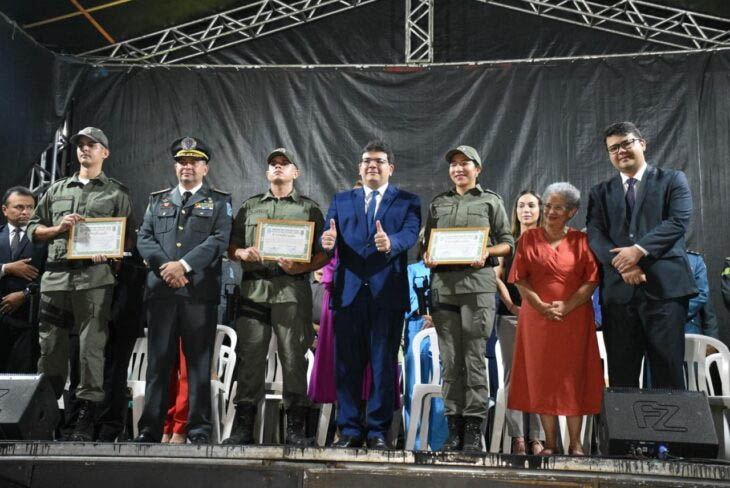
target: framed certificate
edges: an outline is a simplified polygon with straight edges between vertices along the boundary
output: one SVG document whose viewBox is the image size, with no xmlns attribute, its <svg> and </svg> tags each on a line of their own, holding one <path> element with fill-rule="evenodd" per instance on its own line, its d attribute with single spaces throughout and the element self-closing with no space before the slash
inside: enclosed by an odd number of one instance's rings
<svg viewBox="0 0 730 488">
<path fill-rule="evenodd" d="M 103 218 L 86 218 L 82 221 L 76 222 L 71 228 L 67 248 L 67 259 L 88 259 L 97 255 L 103 255 L 109 258 L 123 258 L 127 217 L 105 217 Z"/>
<path fill-rule="evenodd" d="M 481 260 L 485 254 L 488 243 L 489 227 L 464 227 L 460 228 L 435 228 L 431 230 L 428 251 L 430 259 L 436 264 L 470 264 L 475 261 Z"/>
<path fill-rule="evenodd" d="M 276 220 L 270 219 L 259 219 L 257 225 L 256 246 L 265 260 L 275 260 L 283 258 L 298 262 L 311 262 L 315 223 L 308 221 Z"/>
</svg>

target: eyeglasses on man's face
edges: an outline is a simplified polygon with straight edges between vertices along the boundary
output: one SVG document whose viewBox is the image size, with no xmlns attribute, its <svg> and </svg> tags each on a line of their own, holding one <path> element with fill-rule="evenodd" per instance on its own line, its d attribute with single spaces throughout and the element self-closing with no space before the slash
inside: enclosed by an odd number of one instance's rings
<svg viewBox="0 0 730 488">
<path fill-rule="evenodd" d="M 366 157 L 361 159 L 360 163 L 365 165 L 369 165 L 371 163 L 375 163 L 379 165 L 387 164 L 389 160 L 382 158 L 366 158 Z"/>
<path fill-rule="evenodd" d="M 607 147 L 607 151 L 611 154 L 615 154 L 621 149 L 628 150 L 635 142 L 643 140 L 639 138 L 632 138 L 613 145 Z"/>
</svg>

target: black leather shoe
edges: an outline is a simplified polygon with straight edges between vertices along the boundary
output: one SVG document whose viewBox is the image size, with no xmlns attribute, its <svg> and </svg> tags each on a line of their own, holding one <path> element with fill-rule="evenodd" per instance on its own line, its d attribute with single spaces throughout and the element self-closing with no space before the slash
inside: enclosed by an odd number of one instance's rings
<svg viewBox="0 0 730 488">
<path fill-rule="evenodd" d="M 362 439 L 346 436 L 341 436 L 339 440 L 331 445 L 332 447 L 341 448 L 358 448 L 363 446 L 363 441 Z"/>
<path fill-rule="evenodd" d="M 155 440 L 151 434 L 147 431 L 142 431 L 137 437 L 133 439 L 133 442 L 138 443 L 159 443 L 159 440 Z"/>
<path fill-rule="evenodd" d="M 379 436 L 369 438 L 367 443 L 369 449 L 389 450 L 390 448 L 384 438 Z"/>
<path fill-rule="evenodd" d="M 204 434 L 198 433 L 194 434 L 189 434 L 188 437 L 190 443 L 198 445 L 206 444 L 210 444 L 210 440 L 208 436 Z"/>
</svg>

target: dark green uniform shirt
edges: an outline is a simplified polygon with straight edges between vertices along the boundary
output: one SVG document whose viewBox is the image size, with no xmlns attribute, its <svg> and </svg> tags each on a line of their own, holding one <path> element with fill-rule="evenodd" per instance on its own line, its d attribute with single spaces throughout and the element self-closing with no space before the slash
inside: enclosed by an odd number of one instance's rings
<svg viewBox="0 0 730 488">
<path fill-rule="evenodd" d="M 102 172 L 95 178 L 85 185 L 79 179 L 77 171 L 73 176 L 56 181 L 41 198 L 29 222 L 27 233 L 29 240 L 34 241 L 33 234 L 39 225 L 50 227 L 58 225 L 66 214 L 76 213 L 85 217 L 131 217 L 131 208 L 128 189 L 118 181 L 108 177 Z M 47 271 L 42 275 L 41 286 L 42 291 L 65 291 L 81 289 L 89 289 L 107 285 L 113 285 L 115 281 L 113 273 L 109 265 L 96 265 L 68 271 Z M 65 232 L 48 241 L 48 263 L 65 261 L 69 233 Z M 130 222 L 127 221 L 127 232 L 131 231 Z"/>
<path fill-rule="evenodd" d="M 430 239 L 430 231 L 434 228 L 477 227 L 490 227 L 488 246 L 504 243 L 514 249 L 514 240 L 501 197 L 490 190 L 485 190 L 478 185 L 461 196 L 453 189 L 438 195 L 432 200 L 426 224 L 426 237 Z M 496 292 L 496 279 L 494 270 L 490 265 L 480 269 L 464 266 L 463 270 L 443 272 L 438 267 L 434 268 L 433 287 L 442 295 L 452 295 L 481 292 Z"/>
<path fill-rule="evenodd" d="M 316 202 L 294 190 L 288 196 L 281 198 L 275 197 L 270 190 L 265 193 L 254 196 L 245 201 L 235 217 L 230 243 L 236 247 L 245 248 L 255 246 L 258 219 L 272 219 L 310 221 L 315 223 L 313 249 L 313 255 L 321 251 L 320 237 L 324 228 L 324 220 L 322 212 Z M 309 280 L 287 275 L 283 275 L 265 279 L 249 279 L 251 272 L 262 272 L 267 269 L 272 271 L 279 269 L 276 261 L 266 261 L 262 264 L 242 262 L 243 274 L 241 286 L 241 296 L 257 303 L 277 303 L 298 302 L 301 291 L 297 287 L 309 289 Z"/>
</svg>

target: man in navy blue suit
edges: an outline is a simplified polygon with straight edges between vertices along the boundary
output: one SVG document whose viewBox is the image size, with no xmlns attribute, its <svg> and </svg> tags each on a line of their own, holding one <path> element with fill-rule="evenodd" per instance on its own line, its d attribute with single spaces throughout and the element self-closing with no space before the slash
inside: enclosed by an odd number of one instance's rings
<svg viewBox="0 0 730 488">
<path fill-rule="evenodd" d="M 614 387 L 636 387 L 638 383 L 642 357 L 648 355 L 653 386 L 657 388 L 685 388 L 683 368 L 684 346 L 684 328 L 689 298 L 698 292 L 686 253 L 684 238 L 692 213 L 692 201 L 688 183 L 684 172 L 647 165 L 645 158 L 646 143 L 636 126 L 629 122 L 620 122 L 607 127 L 604 136 L 610 161 L 620 174 L 592 188 L 588 205 L 587 228 L 590 245 L 601 265 L 601 299 L 604 337 L 607 349 L 610 385 Z"/>
<path fill-rule="evenodd" d="M 364 148 L 359 165 L 359 173 L 364 187 L 339 193 L 333 197 L 327 217 L 330 228 L 323 233 L 321 241 L 325 250 L 332 251 L 337 248 L 339 263 L 336 269 L 331 304 L 334 314 L 336 382 L 340 438 L 335 447 L 361 447 L 366 439 L 368 448 L 389 449 L 386 438 L 394 412 L 397 357 L 403 325 L 403 314 L 410 306 L 407 276 L 407 250 L 416 243 L 420 226 L 420 201 L 417 196 L 400 190 L 388 182 L 394 171 L 393 154 L 382 141 L 372 141 Z M 372 368 L 373 385 L 367 404 L 365 426 L 361 420 L 360 403 L 364 370 L 369 361 Z"/>
<path fill-rule="evenodd" d="M 0 228 L 0 373 L 35 373 L 40 352 L 38 341 L 38 326 L 30 315 L 30 296 L 33 291 L 32 283 L 38 284 L 38 278 L 42 272 L 46 259 L 47 247 L 43 244 L 33 244 L 29 242 L 26 231 L 29 219 L 35 207 L 34 195 L 25 187 L 18 186 L 7 189 L 2 201 L 2 211 L 8 222 Z"/>
</svg>

